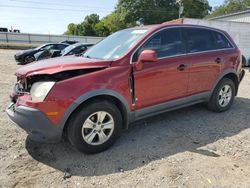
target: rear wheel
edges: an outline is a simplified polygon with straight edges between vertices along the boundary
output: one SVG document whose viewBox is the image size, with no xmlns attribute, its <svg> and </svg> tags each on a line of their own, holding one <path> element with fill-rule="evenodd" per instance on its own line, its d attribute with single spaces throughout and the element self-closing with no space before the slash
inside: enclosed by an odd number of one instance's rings
<svg viewBox="0 0 250 188">
<path fill-rule="evenodd" d="M 28 57 L 27 55 L 24 59 L 24 63 L 27 64 L 32 62 L 35 61 L 35 57 L 33 56 L 28 55 Z"/>
<path fill-rule="evenodd" d="M 210 100 L 208 104 L 209 109 L 210 109 L 217 112 L 222 112 L 228 110 L 231 106 L 234 100 L 235 95 L 236 91 L 234 82 L 230 79 L 226 78 L 223 78 L 218 84 L 215 89 Z"/>
<path fill-rule="evenodd" d="M 75 146 L 78 150 L 84 153 L 95 153 L 100 152 L 107 149 L 113 144 L 120 134 L 122 126 L 122 119 L 121 114 L 118 108 L 113 104 L 107 101 L 96 101 L 85 106 L 73 115 L 73 116 L 70 120 L 67 128 L 67 132 L 68 138 L 71 144 Z"/>
</svg>

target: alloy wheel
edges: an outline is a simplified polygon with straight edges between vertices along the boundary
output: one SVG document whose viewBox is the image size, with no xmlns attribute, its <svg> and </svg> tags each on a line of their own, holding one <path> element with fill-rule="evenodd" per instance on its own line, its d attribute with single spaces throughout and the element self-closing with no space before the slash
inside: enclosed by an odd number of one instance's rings
<svg viewBox="0 0 250 188">
<path fill-rule="evenodd" d="M 85 142 L 86 142 L 91 145 L 100 145 L 107 141 L 110 137 L 112 134 L 114 130 L 114 120 L 112 116 L 107 112 L 103 111 L 99 111 L 92 114 L 87 118 L 83 124 L 82 129 L 82 136 Z"/>
<path fill-rule="evenodd" d="M 232 97 L 232 89 L 230 85 L 224 85 L 221 89 L 219 93 L 218 101 L 220 106 L 222 107 L 226 107 L 230 102 Z"/>
</svg>

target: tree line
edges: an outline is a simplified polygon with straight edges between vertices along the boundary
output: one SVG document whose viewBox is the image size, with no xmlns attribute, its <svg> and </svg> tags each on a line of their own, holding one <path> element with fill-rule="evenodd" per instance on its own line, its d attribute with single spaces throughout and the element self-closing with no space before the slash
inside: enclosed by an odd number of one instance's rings
<svg viewBox="0 0 250 188">
<path fill-rule="evenodd" d="M 115 31 L 134 26 L 136 25 L 136 21 L 143 17 L 144 25 L 160 23 L 179 18 L 179 4 L 174 0 L 119 0 L 113 12 L 105 17 L 100 19 L 99 15 L 95 14 L 91 14 L 85 17 L 83 21 L 79 24 L 71 23 L 69 24 L 65 33 L 67 35 L 94 36 L 107 36 Z M 250 0 L 225 0 L 222 6 L 216 7 L 212 12 L 212 8 L 209 4 L 208 0 L 182 0 L 184 8 L 182 15 L 182 17 L 195 18 L 206 18 L 220 15 L 243 9 L 250 5 Z"/>
</svg>

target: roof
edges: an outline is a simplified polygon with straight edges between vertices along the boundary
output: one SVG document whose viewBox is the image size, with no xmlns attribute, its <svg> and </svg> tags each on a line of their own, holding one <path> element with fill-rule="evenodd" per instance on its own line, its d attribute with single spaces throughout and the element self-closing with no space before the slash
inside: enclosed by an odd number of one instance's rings
<svg viewBox="0 0 250 188">
<path fill-rule="evenodd" d="M 246 14 L 250 13 L 250 7 L 248 7 L 248 8 L 242 11 L 235 12 L 223 15 L 211 18 L 207 19 L 210 20 L 214 20 L 222 18 L 230 17 L 233 16 Z"/>
</svg>

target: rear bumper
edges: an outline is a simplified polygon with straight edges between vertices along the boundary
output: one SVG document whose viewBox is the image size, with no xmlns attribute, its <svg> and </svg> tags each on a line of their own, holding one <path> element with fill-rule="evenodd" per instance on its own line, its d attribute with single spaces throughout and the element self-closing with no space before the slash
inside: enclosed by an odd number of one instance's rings
<svg viewBox="0 0 250 188">
<path fill-rule="evenodd" d="M 53 143 L 61 141 L 62 131 L 60 127 L 60 126 L 55 125 L 50 122 L 42 112 L 36 109 L 24 106 L 20 106 L 16 107 L 14 106 L 16 105 L 12 104 L 6 109 L 6 111 L 10 119 L 16 124 L 23 129 L 29 134 L 31 139 L 39 142 L 48 143 Z"/>
</svg>

